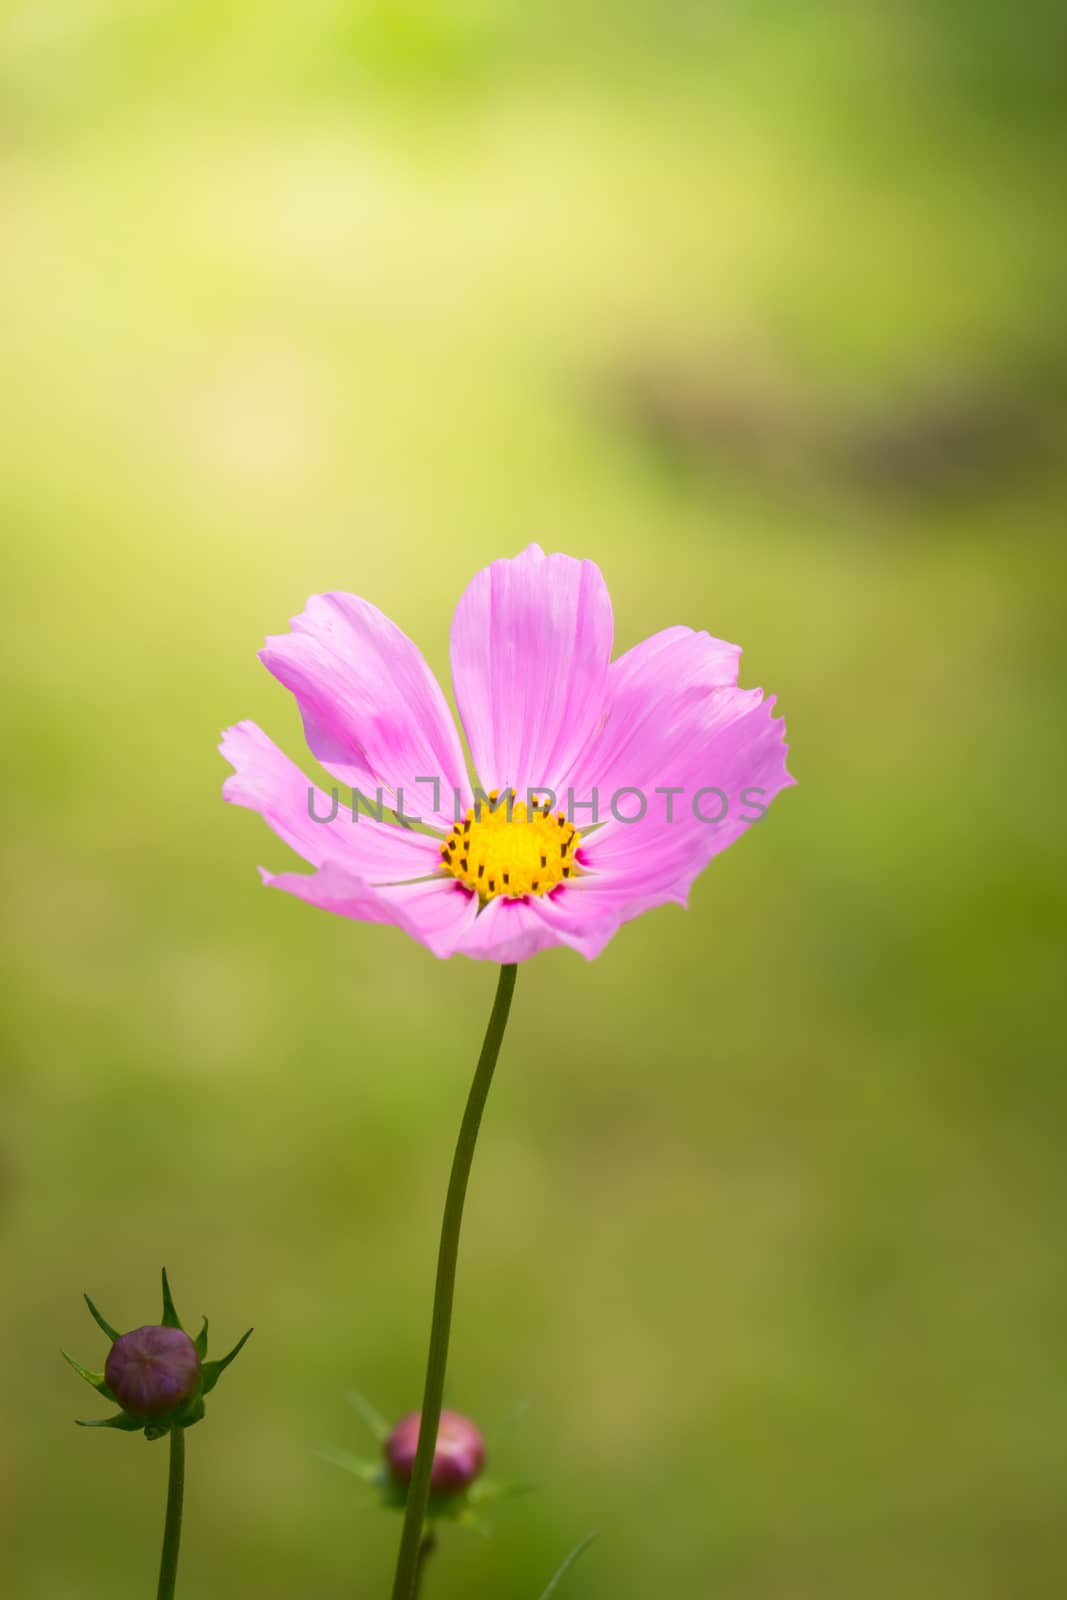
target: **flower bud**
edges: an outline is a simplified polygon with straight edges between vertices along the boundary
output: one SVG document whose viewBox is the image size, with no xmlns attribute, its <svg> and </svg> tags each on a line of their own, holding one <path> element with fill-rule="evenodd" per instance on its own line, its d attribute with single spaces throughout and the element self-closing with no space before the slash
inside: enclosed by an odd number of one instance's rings
<svg viewBox="0 0 1067 1600">
<path fill-rule="evenodd" d="M 486 1460 L 485 1444 L 481 1434 L 473 1422 L 456 1412 L 444 1409 L 441 1413 L 434 1455 L 430 1487 L 432 1495 L 451 1495 L 466 1489 L 483 1470 Z M 421 1414 L 415 1411 L 398 1422 L 385 1441 L 385 1456 L 391 1474 L 396 1482 L 407 1486 L 412 1476 L 418 1442 Z"/>
<path fill-rule="evenodd" d="M 175 1428 L 188 1428 L 204 1418 L 204 1397 L 210 1394 L 251 1335 L 250 1328 L 226 1356 L 207 1360 L 208 1324 L 206 1317 L 195 1340 L 184 1331 L 173 1301 L 165 1269 L 162 1273 L 163 1310 L 160 1324 L 142 1326 L 121 1336 L 101 1314 L 87 1294 L 85 1298 L 90 1314 L 111 1345 L 103 1372 L 90 1371 L 65 1351 L 64 1358 L 87 1384 L 121 1408 L 111 1416 L 78 1422 L 80 1426 L 109 1428 L 127 1432 L 141 1431 L 149 1440 L 161 1438 Z"/>
<path fill-rule="evenodd" d="M 150 1325 L 138 1328 L 119 1337 L 112 1346 L 105 1365 L 105 1379 L 120 1406 L 133 1416 L 147 1420 L 174 1413 L 197 1392 L 201 1382 L 201 1361 L 193 1340 L 180 1328 Z"/>
</svg>

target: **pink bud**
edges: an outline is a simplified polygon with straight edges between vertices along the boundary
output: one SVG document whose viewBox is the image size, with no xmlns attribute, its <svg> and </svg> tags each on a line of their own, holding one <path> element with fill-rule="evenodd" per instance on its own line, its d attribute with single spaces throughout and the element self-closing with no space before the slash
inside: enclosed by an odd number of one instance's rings
<svg viewBox="0 0 1067 1600">
<path fill-rule="evenodd" d="M 442 1495 L 453 1494 L 466 1488 L 484 1469 L 486 1457 L 484 1440 L 474 1423 L 457 1412 L 444 1409 L 441 1413 L 431 1477 L 431 1493 Z M 385 1442 L 385 1457 L 394 1480 L 403 1485 L 410 1483 L 417 1449 L 421 1414 L 415 1411 L 397 1423 Z"/>
<path fill-rule="evenodd" d="M 197 1392 L 201 1379 L 201 1362 L 193 1341 L 181 1329 L 165 1326 L 145 1326 L 122 1335 L 113 1344 L 105 1364 L 105 1380 L 121 1406 L 134 1416 L 147 1419 L 160 1417 L 176 1411 Z"/>
</svg>

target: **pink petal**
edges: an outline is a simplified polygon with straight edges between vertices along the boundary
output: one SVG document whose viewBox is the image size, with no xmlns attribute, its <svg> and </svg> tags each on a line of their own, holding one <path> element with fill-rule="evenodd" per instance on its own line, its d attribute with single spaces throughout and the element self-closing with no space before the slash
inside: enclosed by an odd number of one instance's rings
<svg viewBox="0 0 1067 1600">
<path fill-rule="evenodd" d="M 759 691 L 723 690 L 709 694 L 703 704 L 689 705 L 686 713 L 664 719 L 671 736 L 664 741 L 661 767 L 651 775 L 658 784 L 682 787 L 684 794 L 675 797 L 674 821 L 665 820 L 666 799 L 648 794 L 649 810 L 644 820 L 627 825 L 612 821 L 586 838 L 577 859 L 595 875 L 578 881 L 574 888 L 604 899 L 604 905 L 619 909 L 623 921 L 656 904 L 673 899 L 685 905 L 692 881 L 714 856 L 735 841 L 758 817 L 757 806 L 767 807 L 776 794 L 794 782 L 786 769 L 785 724 L 771 715 L 775 699 L 761 700 Z M 721 789 L 728 809 L 720 822 L 699 821 L 692 806 L 699 790 Z M 705 816 L 716 817 L 723 806 L 718 796 L 707 794 L 698 803 Z"/>
<path fill-rule="evenodd" d="M 562 942 L 553 931 L 533 910 L 531 897 L 526 900 L 511 900 L 500 898 L 489 901 L 457 945 L 455 952 L 475 959 L 507 964 L 523 961 L 543 950 Z"/>
<path fill-rule="evenodd" d="M 532 912 L 544 926 L 554 933 L 558 942 L 572 948 L 590 961 L 599 955 L 621 925 L 624 906 L 622 901 L 612 899 L 611 895 L 586 892 L 584 879 L 558 888 L 544 897 L 531 897 L 528 903 Z"/>
<path fill-rule="evenodd" d="M 259 812 L 284 842 L 314 866 L 320 866 L 329 860 L 338 861 L 349 870 L 378 883 L 415 879 L 435 871 L 439 864 L 437 840 L 431 836 L 391 825 L 363 815 L 354 824 L 350 810 L 341 804 L 333 821 L 314 821 L 309 812 L 309 790 L 316 818 L 329 817 L 332 800 L 311 784 L 297 766 L 285 756 L 254 723 L 244 721 L 226 730 L 219 749 L 235 770 L 222 787 L 224 800 Z"/>
<path fill-rule="evenodd" d="M 281 889 L 318 907 L 352 919 L 396 926 L 429 949 L 434 956 L 444 959 L 456 953 L 461 941 L 476 919 L 478 900 L 455 880 L 442 876 L 429 881 L 374 888 L 332 860 L 312 874 L 287 873 L 278 875 L 262 874 L 265 885 Z"/>
<path fill-rule="evenodd" d="M 311 597 L 303 613 L 292 619 L 292 633 L 269 638 L 259 657 L 273 674 L 294 693 L 302 713 L 308 745 L 321 764 L 343 783 L 359 789 L 374 803 L 378 786 L 384 790 L 387 805 L 401 788 L 405 814 L 447 826 L 455 813 L 452 790 L 459 789 L 463 809 L 470 801 L 470 790 L 458 734 L 441 689 L 415 644 L 375 606 L 353 595 L 335 592 Z"/>
<path fill-rule="evenodd" d="M 546 949 L 557 946 L 570 947 L 590 959 L 597 955 L 618 927 L 621 919 L 611 906 L 597 905 L 593 898 L 574 895 L 568 887 L 545 897 L 532 896 L 512 901 L 502 897 L 489 901 L 457 944 L 455 952 L 474 959 L 505 963 L 521 962 Z"/>
<path fill-rule="evenodd" d="M 527 787 L 555 787 L 593 733 L 602 714 L 613 633 L 612 603 L 597 565 L 559 554 L 548 556 L 534 543 L 515 558 L 495 561 L 473 579 L 458 603 L 451 631 L 451 661 L 456 698 L 477 775 L 486 790 L 511 786 L 521 799 Z"/>
<path fill-rule="evenodd" d="M 601 816 L 609 815 L 610 797 L 623 787 L 636 787 L 651 794 L 657 784 L 665 785 L 678 781 L 666 769 L 691 736 L 695 708 L 705 706 L 713 690 L 736 687 L 741 648 L 680 625 L 650 636 L 611 664 L 608 676 L 606 717 L 565 777 L 577 800 L 589 801 L 595 791 L 601 798 Z M 760 691 L 736 691 L 749 700 L 719 699 L 720 709 L 727 714 L 759 700 Z M 581 827 L 581 817 L 592 818 L 587 808 L 574 818 Z"/>
</svg>

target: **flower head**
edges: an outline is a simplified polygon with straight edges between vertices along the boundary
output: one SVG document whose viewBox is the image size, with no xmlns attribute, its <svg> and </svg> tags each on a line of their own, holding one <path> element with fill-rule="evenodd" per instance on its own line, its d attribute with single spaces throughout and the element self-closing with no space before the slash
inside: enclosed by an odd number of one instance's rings
<svg viewBox="0 0 1067 1600">
<path fill-rule="evenodd" d="M 317 790 L 256 725 L 246 721 L 227 729 L 220 748 L 235 770 L 223 788 L 225 799 L 260 812 L 278 836 L 316 869 L 311 873 L 263 874 L 266 883 L 347 917 L 399 926 L 441 958 L 457 954 L 511 964 L 557 944 L 594 958 L 624 922 L 661 903 L 686 903 L 691 883 L 713 856 L 737 839 L 792 779 L 785 767 L 784 725 L 760 690 L 737 687 L 740 648 L 680 625 L 658 633 L 612 661 L 613 620 L 610 598 L 597 566 L 532 545 L 515 558 L 496 561 L 474 578 L 459 601 L 451 631 L 452 684 L 478 784 L 472 782 L 444 695 L 416 646 L 371 603 L 343 592 L 314 596 L 286 634 L 268 640 L 260 659 L 297 699 L 311 753 L 335 779 L 358 793 L 349 812 Z"/>
<path fill-rule="evenodd" d="M 239 1353 L 252 1332 L 250 1328 L 225 1357 L 207 1361 L 208 1323 L 206 1317 L 195 1340 L 181 1328 L 165 1269 L 162 1273 L 163 1307 L 161 1323 L 139 1327 L 121 1336 L 103 1317 L 86 1294 L 85 1298 L 91 1315 L 112 1344 L 102 1374 L 86 1369 L 64 1350 L 64 1357 L 79 1375 L 96 1390 L 121 1408 L 113 1416 L 81 1422 L 80 1426 L 114 1428 L 123 1431 L 143 1430 L 148 1439 L 159 1438 L 175 1427 L 189 1427 L 204 1418 L 204 1397 L 214 1388 L 222 1374 Z"/>
<path fill-rule="evenodd" d="M 460 1413 L 446 1409 L 441 1411 L 430 1482 L 431 1494 L 443 1496 L 463 1491 L 480 1475 L 486 1463 L 486 1449 L 482 1435 L 474 1423 Z M 418 1443 L 421 1413 L 415 1412 L 403 1418 L 390 1432 L 384 1444 L 384 1454 L 391 1475 L 398 1484 L 407 1485 L 412 1475 Z"/>
<path fill-rule="evenodd" d="M 496 1502 L 529 1492 L 529 1483 L 494 1480 L 485 1475 L 487 1448 L 483 1434 L 471 1419 L 447 1408 L 441 1412 L 432 1468 L 427 1523 L 453 1523 L 488 1532 L 482 1514 Z M 392 1426 L 362 1395 L 352 1394 L 348 1398 L 375 1441 L 375 1455 L 356 1454 L 346 1448 L 328 1445 L 318 1451 L 321 1457 L 373 1489 L 380 1504 L 390 1511 L 403 1512 L 406 1508 L 417 1448 L 421 1414 L 414 1411 Z"/>
<path fill-rule="evenodd" d="M 178 1410 L 198 1391 L 201 1381 L 201 1361 L 194 1342 L 182 1329 L 163 1326 L 144 1326 L 121 1336 L 114 1343 L 105 1363 L 104 1376 L 118 1403 L 126 1411 L 146 1421 Z"/>
</svg>

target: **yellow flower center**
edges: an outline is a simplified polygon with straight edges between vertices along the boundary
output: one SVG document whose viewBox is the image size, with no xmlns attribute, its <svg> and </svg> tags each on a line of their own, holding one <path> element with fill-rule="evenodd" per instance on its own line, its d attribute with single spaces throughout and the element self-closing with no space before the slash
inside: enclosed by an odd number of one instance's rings
<svg viewBox="0 0 1067 1600">
<path fill-rule="evenodd" d="M 528 894 L 543 895 L 562 882 L 581 874 L 574 857 L 582 837 L 562 812 L 553 813 L 535 803 L 529 813 L 525 802 L 499 799 L 499 791 L 492 791 L 489 797 L 468 810 L 464 820 L 455 824 L 441 848 L 442 865 L 450 874 L 478 894 L 483 903 L 495 897 L 520 898 Z"/>
</svg>

